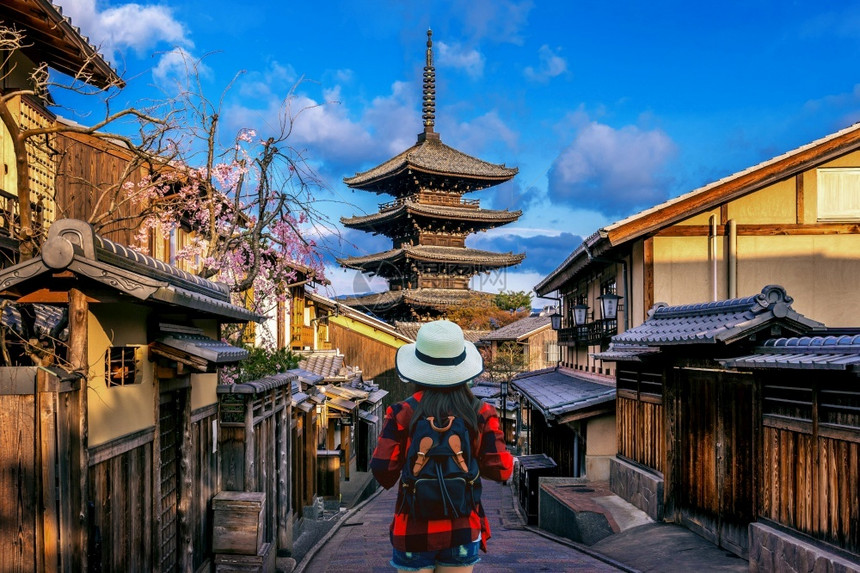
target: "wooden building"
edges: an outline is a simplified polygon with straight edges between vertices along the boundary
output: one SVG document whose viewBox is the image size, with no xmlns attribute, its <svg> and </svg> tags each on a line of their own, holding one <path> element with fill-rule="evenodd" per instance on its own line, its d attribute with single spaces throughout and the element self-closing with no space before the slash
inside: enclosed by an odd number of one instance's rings
<svg viewBox="0 0 860 573">
<path fill-rule="evenodd" d="M 594 357 L 613 335 L 641 324 L 656 301 L 677 305 L 734 298 L 757 291 L 765 284 L 782 284 L 795 298 L 798 311 L 836 327 L 860 323 L 860 291 L 845 288 L 845 278 L 860 274 L 860 212 L 855 204 L 860 192 L 860 124 L 854 125 L 597 230 L 534 288 L 541 297 L 557 292 L 562 304 L 562 328 L 559 332 L 562 365 L 582 371 L 612 373 L 613 364 Z M 620 295 L 617 318 L 602 317 L 599 296 Z"/>
<path fill-rule="evenodd" d="M 343 180 L 350 188 L 394 196 L 394 201 L 382 204 L 378 213 L 341 219 L 345 226 L 390 237 L 393 243 L 392 249 L 381 253 L 338 260 L 342 266 L 383 277 L 389 281 L 389 291 L 346 299 L 344 303 L 388 320 L 427 320 L 443 316 L 450 306 L 464 303 L 470 297 L 469 282 L 474 275 L 518 264 L 524 258 L 523 254 L 500 253 L 477 250 L 465 247 L 466 238 L 473 233 L 490 229 L 517 220 L 521 211 L 480 209 L 478 200 L 463 199 L 464 194 L 498 185 L 515 177 L 517 169 L 489 163 L 465 154 L 442 143 L 439 134 L 435 132 L 435 68 L 433 62 L 431 32 L 428 31 L 423 97 L 424 129 L 414 146 L 374 168 Z"/>
<path fill-rule="evenodd" d="M 550 316 L 530 316 L 483 335 L 478 343 L 481 348 L 486 348 L 485 357 L 485 366 L 499 361 L 503 363 L 507 362 L 517 370 L 526 371 L 541 370 L 558 366 L 558 351 L 556 331 L 552 330 Z"/>
<path fill-rule="evenodd" d="M 749 355 L 721 361 L 724 366 L 753 374 L 757 407 L 754 420 L 754 522 L 750 527 L 749 551 L 751 564 L 758 571 L 808 570 L 813 566 L 822 569 L 825 564 L 836 570 L 860 570 L 860 383 L 860 337 L 856 328 L 849 334 L 768 339 Z"/>
<path fill-rule="evenodd" d="M 794 311 L 791 297 L 780 286 L 767 286 L 758 295 L 713 303 L 673 306 L 658 305 L 643 324 L 614 337 L 609 349 L 597 357 L 605 361 L 616 361 L 618 454 L 611 464 L 611 490 L 647 512 L 653 519 L 663 519 L 684 525 L 718 545 L 747 558 L 749 546 L 748 526 L 757 520 L 764 469 L 769 473 L 771 460 L 762 457 L 761 410 L 765 402 L 752 374 L 723 366 L 729 358 L 746 355 L 770 337 L 795 336 L 823 330 L 823 325 Z M 788 458 L 787 463 L 808 463 Z"/>
<path fill-rule="evenodd" d="M 615 451 L 614 431 L 615 425 L 615 388 L 613 382 L 603 377 L 585 374 L 562 368 L 553 368 L 544 370 L 528 372 L 515 377 L 511 384 L 522 396 L 527 405 L 525 425 L 528 429 L 528 451 L 530 455 L 547 455 L 557 464 L 557 475 L 563 477 L 584 477 L 594 481 L 605 481 L 609 476 L 609 462 Z"/>
<path fill-rule="evenodd" d="M 219 341 L 219 324 L 260 319 L 252 313 L 231 303 L 226 286 L 196 277 L 99 236 L 83 221 L 59 220 L 52 225 L 40 256 L 0 271 L 0 293 L 4 299 L 2 388 L 3 468 L 11 468 L 0 477 L 1 531 L 0 570 L 61 569 L 139 570 L 188 571 L 206 567 L 212 557 L 210 500 L 221 488 L 219 463 L 217 369 L 245 358 L 248 352 Z"/>
</svg>

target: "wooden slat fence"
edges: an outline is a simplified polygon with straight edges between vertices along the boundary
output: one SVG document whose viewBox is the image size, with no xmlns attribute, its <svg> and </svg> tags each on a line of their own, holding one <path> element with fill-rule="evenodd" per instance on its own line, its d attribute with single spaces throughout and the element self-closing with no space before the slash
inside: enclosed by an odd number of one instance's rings
<svg viewBox="0 0 860 573">
<path fill-rule="evenodd" d="M 618 443 L 619 447 L 618 453 L 628 459 L 648 467 L 662 474 L 665 468 L 665 428 L 662 389 L 662 374 L 626 368 L 619 369 L 617 375 L 618 385 L 616 407 Z"/>
<path fill-rule="evenodd" d="M 768 380 L 763 386 L 763 406 L 762 451 L 759 469 L 759 515 L 765 518 L 856 554 L 860 552 L 860 392 L 855 377 L 828 377 L 814 382 L 808 377 L 785 376 Z"/>
<path fill-rule="evenodd" d="M 80 480 L 78 431 L 80 382 L 72 379 L 62 379 L 45 369 L 4 367 L 0 370 L 0 495 L 0 571 L 28 571 L 44 569 L 67 572 L 80 569 L 82 555 L 79 549 L 81 532 L 77 512 Z"/>
</svg>

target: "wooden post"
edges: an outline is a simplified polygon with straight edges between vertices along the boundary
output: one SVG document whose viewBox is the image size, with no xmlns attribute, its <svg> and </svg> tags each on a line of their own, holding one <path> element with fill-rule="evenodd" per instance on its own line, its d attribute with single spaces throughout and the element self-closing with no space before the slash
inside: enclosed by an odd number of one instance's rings
<svg viewBox="0 0 860 573">
<path fill-rule="evenodd" d="M 77 535 L 77 543 L 74 543 L 73 563 L 79 566 L 81 571 L 88 570 L 87 553 L 89 540 L 88 535 L 88 492 L 87 488 L 89 460 L 88 449 L 88 386 L 89 372 L 88 349 L 88 303 L 85 295 L 77 289 L 70 289 L 69 294 L 69 350 L 68 359 L 72 370 L 82 375 L 83 379 L 80 388 L 77 392 L 77 443 L 73 444 L 75 460 L 72 465 L 72 475 L 78 485 L 73 491 L 72 507 L 78 512 Z"/>
<path fill-rule="evenodd" d="M 58 550 L 59 530 L 57 495 L 57 489 L 54 485 L 57 479 L 56 470 L 57 443 L 56 438 L 57 426 L 55 420 L 56 407 L 55 402 L 57 395 L 50 387 L 52 375 L 40 368 L 37 372 L 38 406 L 38 463 L 41 468 L 41 496 L 43 509 L 41 513 L 42 547 L 42 571 L 58 571 L 59 554 Z"/>
<path fill-rule="evenodd" d="M 276 421 L 277 435 L 278 492 L 277 541 L 277 549 L 282 550 L 292 550 L 292 530 L 290 516 L 292 512 L 291 503 L 292 499 L 291 490 L 292 492 L 291 473 L 289 469 L 289 464 L 292 457 L 290 434 L 290 428 L 292 419 L 291 402 L 291 388 L 287 385 L 281 392 L 283 408 L 277 415 Z"/>
<path fill-rule="evenodd" d="M 349 481 L 350 477 L 350 454 L 351 456 L 350 448 L 351 426 L 341 425 L 341 447 L 344 453 L 344 477 L 345 481 Z"/>
<path fill-rule="evenodd" d="M 177 393 L 182 399 L 182 429 L 180 449 L 179 472 L 179 481 L 181 485 L 177 501 L 177 563 L 179 571 L 191 571 L 193 561 L 193 550 L 191 516 L 191 505 L 193 468 L 191 464 L 193 456 L 192 431 L 191 424 L 191 392 L 190 388 Z"/>
<path fill-rule="evenodd" d="M 247 492 L 257 491 L 256 484 L 255 450 L 254 427 L 254 416 L 253 397 L 248 395 L 245 399 L 245 437 L 244 435 L 245 449 L 244 486 L 243 490 Z"/>
</svg>

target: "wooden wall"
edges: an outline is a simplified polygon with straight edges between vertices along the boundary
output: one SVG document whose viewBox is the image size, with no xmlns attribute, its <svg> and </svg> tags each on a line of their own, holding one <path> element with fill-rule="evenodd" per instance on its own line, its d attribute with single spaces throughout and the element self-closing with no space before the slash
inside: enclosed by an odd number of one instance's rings
<svg viewBox="0 0 860 573">
<path fill-rule="evenodd" d="M 663 401 L 662 374 L 657 372 L 649 372 L 633 364 L 621 363 L 617 371 L 617 389 L 616 409 L 618 453 L 628 459 L 648 467 L 661 474 L 665 471 L 666 451 L 666 438 Z"/>
<path fill-rule="evenodd" d="M 674 444 L 672 463 L 666 470 L 672 477 L 666 495 L 673 500 L 676 520 L 718 545 L 744 557 L 748 548 L 748 524 L 755 520 L 753 471 L 754 417 L 753 380 L 750 374 L 704 369 L 684 368 L 676 371 L 676 376 L 668 385 L 665 399 L 674 409 L 675 424 L 667 429 L 670 444 Z"/>
<path fill-rule="evenodd" d="M 412 394 L 412 385 L 402 383 L 396 373 L 395 368 L 395 359 L 397 348 L 366 335 L 349 329 L 339 324 L 332 322 L 330 326 L 330 333 L 331 347 L 339 349 L 345 357 L 345 363 L 361 369 L 365 380 L 372 380 L 390 394 L 383 400 L 386 405 L 401 401 Z"/>
<path fill-rule="evenodd" d="M 56 137 L 55 146 L 58 152 L 55 161 L 56 174 L 55 195 L 57 210 L 57 218 L 76 218 L 89 221 L 93 215 L 104 213 L 109 204 L 125 194 L 118 186 L 127 178 L 136 184 L 140 179 L 140 173 L 124 174 L 128 167 L 128 155 L 121 150 L 91 137 L 74 134 L 61 134 Z M 105 237 L 125 245 L 133 246 L 133 235 L 138 226 L 134 216 L 140 209 L 126 202 L 121 203 L 117 201 L 116 216 L 111 218 L 132 218 L 128 222 L 111 224 L 98 232 Z M 107 194 L 99 203 L 100 193 Z"/>
<path fill-rule="evenodd" d="M 102 445 L 90 451 L 89 488 L 93 508 L 90 525 L 90 542 L 94 550 L 90 555 L 91 566 L 100 566 L 102 571 L 143 571 L 153 569 L 153 494 L 152 479 L 154 430 L 150 429 Z"/>
<path fill-rule="evenodd" d="M 43 369 L 38 371 L 34 368 L 0 368 L 0 541 L 0 571 L 30 571 L 37 570 L 70 571 L 79 570 L 85 557 L 81 550 L 85 537 L 78 518 L 84 482 L 80 468 L 81 459 L 85 454 L 80 446 L 80 382 L 62 382 Z"/>
<path fill-rule="evenodd" d="M 860 407 L 860 394 L 856 377 L 836 374 L 818 377 L 814 382 L 810 377 L 789 374 L 778 377 L 768 377 L 763 386 L 763 413 L 761 455 L 758 467 L 759 497 L 759 515 L 856 554 L 860 553 Z"/>
<path fill-rule="evenodd" d="M 192 479 L 190 518 L 193 551 L 192 564 L 195 571 L 212 555 L 212 521 L 213 517 L 211 500 L 220 490 L 220 477 L 217 452 L 213 452 L 213 445 L 217 440 L 217 436 L 213 431 L 213 422 L 217 421 L 217 404 L 193 411 L 191 421 L 192 451 L 191 469 Z"/>
</svg>

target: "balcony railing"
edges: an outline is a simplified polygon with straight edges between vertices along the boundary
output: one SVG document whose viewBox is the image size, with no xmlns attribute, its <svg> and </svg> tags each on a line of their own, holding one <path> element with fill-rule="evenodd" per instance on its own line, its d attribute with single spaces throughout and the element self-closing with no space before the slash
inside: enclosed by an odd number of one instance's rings
<svg viewBox="0 0 860 573">
<path fill-rule="evenodd" d="M 452 206 L 468 207 L 472 209 L 476 209 L 480 208 L 480 199 L 461 199 L 441 200 L 437 197 L 432 197 L 428 198 L 419 196 L 417 200 L 418 203 L 429 205 Z M 408 198 L 402 197 L 379 205 L 380 212 L 396 208 L 405 203 Z"/>
<path fill-rule="evenodd" d="M 598 320 L 579 326 L 566 327 L 558 330 L 558 344 L 566 346 L 583 346 L 600 344 L 617 334 L 617 319 L 610 319 L 608 320 Z"/>
</svg>

